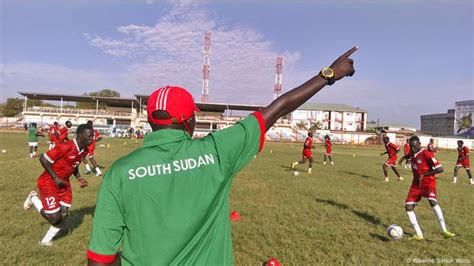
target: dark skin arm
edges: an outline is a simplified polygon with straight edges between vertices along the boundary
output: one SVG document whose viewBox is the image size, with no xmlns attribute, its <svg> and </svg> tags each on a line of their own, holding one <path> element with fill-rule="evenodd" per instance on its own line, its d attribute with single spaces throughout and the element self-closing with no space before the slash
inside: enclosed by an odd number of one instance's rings
<svg viewBox="0 0 474 266">
<path fill-rule="evenodd" d="M 87 186 L 88 184 L 88 182 L 84 179 L 81 177 L 79 170 L 79 167 L 75 167 L 74 173 L 73 173 L 79 183 L 81 188 L 83 188 Z"/>
<path fill-rule="evenodd" d="M 407 155 L 405 155 L 401 157 L 398 161 L 398 164 L 401 165 L 404 160 L 407 160 L 411 158 L 411 155 L 409 154 Z"/>
<path fill-rule="evenodd" d="M 64 187 L 65 184 L 63 180 L 58 177 L 52 168 L 52 164 L 45 158 L 43 154 L 42 154 L 39 159 L 41 164 L 46 171 L 51 175 L 58 188 L 60 188 Z"/>
<path fill-rule="evenodd" d="M 284 94 L 275 100 L 269 105 L 261 110 L 261 113 L 265 122 L 266 130 L 267 130 L 281 117 L 293 111 L 307 101 L 324 87 L 328 83 L 323 77 L 318 74 L 303 84 Z M 357 50 L 357 47 L 354 47 L 342 55 L 330 66 L 334 71 L 336 80 L 339 80 L 347 76 L 352 76 L 355 71 L 353 65 L 353 60 L 348 57 Z"/>
<path fill-rule="evenodd" d="M 443 167 L 438 167 L 438 168 L 428 171 L 417 176 L 416 179 L 419 186 L 421 183 L 421 179 L 425 176 L 429 176 L 439 174 L 443 172 L 444 171 Z"/>
</svg>

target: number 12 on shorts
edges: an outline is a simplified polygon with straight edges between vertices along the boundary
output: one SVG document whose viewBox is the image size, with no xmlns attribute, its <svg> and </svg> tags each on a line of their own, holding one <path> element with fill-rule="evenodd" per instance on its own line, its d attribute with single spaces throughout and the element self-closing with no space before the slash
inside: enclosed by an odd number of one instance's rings
<svg viewBox="0 0 474 266">
<path fill-rule="evenodd" d="M 48 206 L 49 207 L 54 207 L 56 203 L 56 201 L 54 197 L 46 197 L 45 199 Z"/>
</svg>

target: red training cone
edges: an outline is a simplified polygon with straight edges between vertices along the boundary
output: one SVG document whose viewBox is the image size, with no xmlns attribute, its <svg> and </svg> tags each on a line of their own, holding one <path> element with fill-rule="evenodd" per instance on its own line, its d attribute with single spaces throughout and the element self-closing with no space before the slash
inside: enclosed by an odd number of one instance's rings
<svg viewBox="0 0 474 266">
<path fill-rule="evenodd" d="M 231 212 L 230 216 L 230 220 L 233 221 L 237 221 L 241 219 L 241 218 L 240 214 L 236 211 L 232 211 L 234 212 Z"/>
<path fill-rule="evenodd" d="M 280 265 L 279 261 L 275 258 L 270 259 L 268 262 L 267 260 L 266 266 L 280 266 Z"/>
</svg>

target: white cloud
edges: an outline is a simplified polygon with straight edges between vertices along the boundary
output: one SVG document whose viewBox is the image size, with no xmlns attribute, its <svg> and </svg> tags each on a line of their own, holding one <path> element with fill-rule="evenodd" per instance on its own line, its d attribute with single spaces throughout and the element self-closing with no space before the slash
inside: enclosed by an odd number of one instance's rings
<svg viewBox="0 0 474 266">
<path fill-rule="evenodd" d="M 198 5 L 183 1 L 178 4 L 174 5 L 168 14 L 160 18 L 154 26 L 134 25 L 119 26 L 117 30 L 123 37 L 119 39 L 98 36 L 90 33 L 84 34 L 91 45 L 99 48 L 106 53 L 133 62 L 128 68 L 127 83 L 141 91 L 148 93 L 153 89 L 167 84 L 180 85 L 189 89 L 198 100 L 202 84 L 203 40 L 204 32 L 211 31 L 211 46 L 210 101 L 249 103 L 267 103 L 272 99 L 275 70 L 275 61 L 277 56 L 284 56 L 284 76 L 294 71 L 294 66 L 300 57 L 298 52 L 292 51 L 278 52 L 271 41 L 266 40 L 262 34 L 252 29 L 224 24 L 213 14 L 208 12 Z"/>
</svg>

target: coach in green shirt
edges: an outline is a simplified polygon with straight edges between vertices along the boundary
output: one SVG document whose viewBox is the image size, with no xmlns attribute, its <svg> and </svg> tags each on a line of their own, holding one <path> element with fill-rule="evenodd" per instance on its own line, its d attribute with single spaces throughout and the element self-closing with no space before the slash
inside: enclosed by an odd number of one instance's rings
<svg viewBox="0 0 474 266">
<path fill-rule="evenodd" d="M 358 48 L 354 47 L 340 57 L 329 67 L 302 85 L 283 95 L 268 106 L 240 121 L 236 125 L 213 133 L 201 139 L 191 139 L 195 126 L 195 113 L 197 109 L 191 95 L 182 88 L 168 86 L 157 90 L 151 94 L 147 104 L 148 120 L 153 130 L 146 138 L 143 146 L 115 162 L 106 173 L 103 179 L 98 197 L 94 218 L 92 236 L 87 254 L 90 265 L 101 265 L 121 262 L 128 265 L 232 265 L 233 261 L 228 202 L 228 196 L 233 177 L 262 149 L 266 130 L 274 124 L 278 118 L 294 110 L 325 86 L 354 73 L 353 62 L 349 57 Z"/>
</svg>

